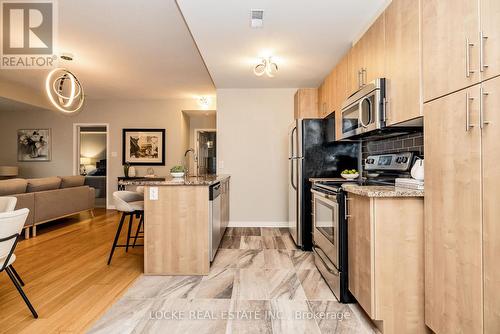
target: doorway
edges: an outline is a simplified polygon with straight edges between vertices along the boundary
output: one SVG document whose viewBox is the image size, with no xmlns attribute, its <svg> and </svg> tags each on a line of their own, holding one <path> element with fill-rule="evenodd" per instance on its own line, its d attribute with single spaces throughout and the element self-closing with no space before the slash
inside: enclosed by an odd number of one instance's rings
<svg viewBox="0 0 500 334">
<path fill-rule="evenodd" d="M 109 129 L 107 124 L 74 124 L 74 144 L 75 142 L 73 175 L 80 175 L 85 177 L 85 184 L 95 189 L 95 207 L 107 208 L 108 170 L 108 162 L 109 142 L 108 133 Z"/>
<path fill-rule="evenodd" d="M 197 175 L 216 175 L 217 155 L 216 129 L 195 129 L 196 146 L 195 151 L 196 155 L 198 158 Z"/>
</svg>

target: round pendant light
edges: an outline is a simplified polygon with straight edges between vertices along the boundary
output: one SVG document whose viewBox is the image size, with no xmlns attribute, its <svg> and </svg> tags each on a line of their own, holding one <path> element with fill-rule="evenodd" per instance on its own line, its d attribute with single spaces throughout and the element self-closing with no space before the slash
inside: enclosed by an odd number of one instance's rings
<svg viewBox="0 0 500 334">
<path fill-rule="evenodd" d="M 66 69 L 62 68 L 56 68 L 49 73 L 47 77 L 45 86 L 47 95 L 52 105 L 60 111 L 66 114 L 70 114 L 78 112 L 83 105 L 84 101 L 84 94 L 82 85 L 74 74 Z"/>
</svg>

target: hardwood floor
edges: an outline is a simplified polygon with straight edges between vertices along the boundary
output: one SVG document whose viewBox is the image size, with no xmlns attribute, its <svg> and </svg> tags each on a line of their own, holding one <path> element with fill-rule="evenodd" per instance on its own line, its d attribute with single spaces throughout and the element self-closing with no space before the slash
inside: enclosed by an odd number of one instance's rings
<svg viewBox="0 0 500 334">
<path fill-rule="evenodd" d="M 39 314 L 39 319 L 34 319 L 5 272 L 0 273 L 0 333 L 81 333 L 90 327 L 124 292 L 143 272 L 143 247 L 132 249 L 126 254 L 123 249 L 116 249 L 111 266 L 105 265 L 120 216 L 114 211 L 95 210 L 96 217 L 92 220 L 88 213 L 38 226 L 38 237 L 20 241 L 15 252 L 17 259 L 14 266 L 26 284 L 24 290 Z"/>
</svg>

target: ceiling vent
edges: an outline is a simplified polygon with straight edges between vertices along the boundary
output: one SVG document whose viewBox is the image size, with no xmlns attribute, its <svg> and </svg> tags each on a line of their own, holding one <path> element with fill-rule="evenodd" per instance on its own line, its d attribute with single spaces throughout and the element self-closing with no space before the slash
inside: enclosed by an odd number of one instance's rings
<svg viewBox="0 0 500 334">
<path fill-rule="evenodd" d="M 263 25 L 263 10 L 251 10 L 251 15 L 250 26 L 253 28 L 261 28 Z"/>
</svg>

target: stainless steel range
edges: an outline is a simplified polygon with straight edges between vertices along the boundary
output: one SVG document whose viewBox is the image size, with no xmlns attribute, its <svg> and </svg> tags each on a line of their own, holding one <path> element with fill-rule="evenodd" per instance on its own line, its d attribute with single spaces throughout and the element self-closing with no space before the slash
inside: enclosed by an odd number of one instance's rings
<svg viewBox="0 0 500 334">
<path fill-rule="evenodd" d="M 407 177 L 415 155 L 411 152 L 389 154 L 370 156 L 365 160 L 364 167 L 367 177 L 363 177 L 358 180 L 348 181 L 341 179 L 316 180 L 312 185 L 311 191 L 312 195 L 313 233 L 313 249 L 316 265 L 338 300 L 343 303 L 353 302 L 354 298 L 348 290 L 348 252 L 347 243 L 348 239 L 347 226 L 347 197 L 342 188 L 342 184 L 353 182 L 363 185 L 395 185 L 395 178 Z"/>
</svg>

